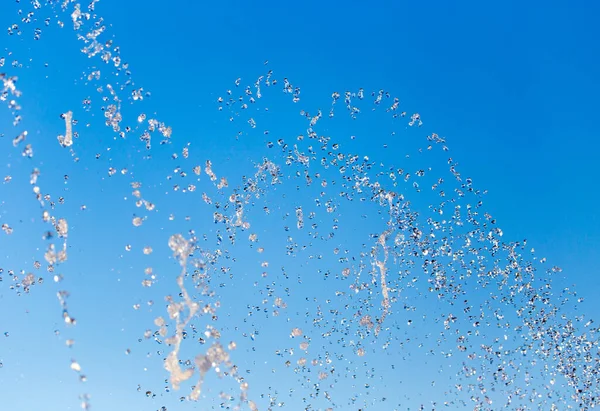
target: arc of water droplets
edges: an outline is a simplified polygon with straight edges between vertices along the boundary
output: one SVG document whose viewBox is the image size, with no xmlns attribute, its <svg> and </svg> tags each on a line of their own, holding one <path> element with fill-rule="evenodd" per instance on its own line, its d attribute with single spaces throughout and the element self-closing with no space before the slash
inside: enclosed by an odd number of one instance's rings
<svg viewBox="0 0 600 411">
<path fill-rule="evenodd" d="M 546 322 L 551 318 L 555 318 L 558 324 L 557 309 L 555 308 L 549 310 L 542 310 L 542 319 L 535 318 L 534 311 L 530 310 L 528 313 L 532 318 L 523 317 L 522 310 L 519 310 L 519 317 L 523 318 L 523 322 L 529 331 L 529 335 L 534 337 L 533 341 L 540 341 L 541 338 L 546 338 L 550 336 L 554 340 L 558 334 L 551 335 L 555 332 L 553 330 L 551 334 L 540 332 L 539 327 L 540 321 Z M 529 279 L 524 277 L 519 271 L 515 279 L 523 281 L 522 285 L 518 287 L 519 292 L 525 292 L 529 299 L 529 304 L 533 305 L 537 301 L 541 301 L 544 305 L 549 304 L 549 291 L 544 291 L 532 287 Z M 512 245 L 508 244 L 502 244 L 499 239 L 502 235 L 502 231 L 498 228 L 493 228 L 486 235 L 480 234 L 481 241 L 488 241 L 492 244 L 489 249 L 486 245 L 485 250 L 489 250 L 493 256 L 503 249 L 509 250 L 514 255 L 515 246 L 519 246 L 518 243 Z M 580 386 L 579 378 L 569 371 L 574 368 L 563 365 L 567 364 L 575 358 L 571 356 L 567 362 L 564 350 L 557 346 L 554 350 L 554 356 L 559 364 L 558 369 L 567 379 L 570 385 L 575 387 Z M 457 169 L 457 165 L 452 159 L 448 159 L 449 170 L 458 182 L 462 184 L 461 188 L 476 193 L 480 192 L 472 188 L 470 179 L 467 179 L 466 188 Z M 575 329 L 569 320 L 563 329 L 567 331 L 565 335 L 570 341 L 567 345 L 580 346 L 579 339 L 588 340 L 585 334 L 580 337 L 575 335 Z M 578 390 L 575 398 L 579 399 L 586 404 L 593 404 L 597 400 L 592 391 L 586 390 Z M 440 272 L 436 269 L 436 290 L 442 291 L 453 285 L 447 283 L 446 273 Z M 533 278 L 533 270 L 528 267 L 523 267 L 519 261 L 514 260 L 511 266 L 510 270 L 522 270 L 527 273 Z M 346 102 L 353 117 L 361 111 L 350 104 L 352 93 L 346 93 Z M 471 206 L 467 205 L 469 221 L 478 226 L 481 224 L 473 218 L 478 214 L 471 211 Z M 412 114 L 409 126 L 422 124 L 421 117 L 417 114 Z M 429 141 L 437 143 L 445 143 L 444 139 L 440 138 L 437 134 L 433 134 L 427 137 Z M 374 192 L 372 199 L 376 199 L 383 191 L 374 185 L 369 185 Z M 584 369 L 586 380 L 595 379 L 598 385 L 597 379 L 590 374 L 588 365 Z M 418 240 L 421 237 L 420 230 L 413 225 L 414 240 Z M 495 222 L 488 213 L 485 213 L 485 219 L 495 225 Z M 385 263 L 374 259 L 375 265 L 385 267 Z M 455 189 L 458 197 L 464 197 L 464 193 L 459 189 Z M 376 100 L 376 104 L 380 103 L 383 92 L 380 92 Z M 417 242 L 414 243 L 422 249 L 424 254 L 429 250 L 423 247 Z M 453 217 L 458 225 L 462 226 L 464 223 L 459 220 L 458 217 Z M 394 110 L 398 107 L 396 99 L 390 110 Z M 484 288 L 489 281 L 482 278 L 481 282 Z M 487 395 L 483 401 L 489 405 L 491 403 Z M 339 97 L 339 93 L 334 93 L 334 103 Z M 309 128 L 309 136 L 316 138 L 312 131 Z M 430 219 L 428 222 L 434 225 L 440 224 Z M 442 181 L 440 178 L 439 182 L 432 187 L 434 190 Z M 287 145 L 280 141 L 283 151 Z M 418 193 L 418 184 L 412 183 Z M 534 351 L 543 355 L 544 351 L 536 350 Z M 591 382 L 586 382 L 586 387 L 591 387 Z M 440 195 L 444 197 L 444 192 L 440 190 Z M 459 215 L 459 207 L 454 214 Z M 486 229 L 487 223 L 484 223 L 482 228 Z M 447 151 L 447 147 L 444 145 L 442 150 Z M 402 112 L 399 116 L 403 117 L 406 113 Z M 478 202 L 477 207 L 481 207 L 481 201 Z M 590 334 L 594 334 L 595 330 L 591 329 Z M 408 181 L 409 177 L 407 173 L 405 181 Z M 311 125 L 316 124 L 316 121 L 311 121 Z M 469 238 L 466 236 L 467 244 L 469 244 Z M 452 234 L 452 227 L 448 231 Z M 382 289 L 382 294 L 387 293 Z M 333 117 L 333 109 L 330 116 Z M 455 234 L 460 238 L 463 236 Z M 449 246 L 445 245 L 442 247 L 446 248 Z M 493 272 L 495 277 L 496 269 Z M 385 304 L 386 299 L 384 296 L 384 304 Z M 556 271 L 554 269 L 548 271 Z M 478 322 L 474 325 L 478 326 Z M 296 146 L 293 150 L 296 151 Z M 301 114 L 304 114 L 304 110 Z M 288 153 L 288 159 L 290 158 Z M 513 295 L 511 290 L 511 296 Z"/>
<path fill-rule="evenodd" d="M 544 323 L 558 316 L 558 310 L 550 304 L 547 311 L 543 311 L 539 316 L 530 310 L 528 314 L 523 314 L 523 321 L 533 339 L 538 341 L 549 340 L 551 345 L 558 340 L 567 341 L 560 346 L 556 345 L 552 352 L 559 365 L 559 369 L 574 387 L 591 384 L 591 371 L 586 368 L 583 382 L 571 371 L 573 359 L 566 354 L 563 346 L 567 346 L 570 350 L 582 346 L 587 347 L 586 336 L 575 336 L 575 328 L 569 320 L 565 320 L 564 328 L 556 319 L 557 328 L 541 332 L 539 328 L 540 320 Z M 386 230 L 378 239 L 374 252 L 379 247 L 383 248 L 384 259 L 379 261 L 375 256 L 373 261 L 380 272 L 380 278 L 383 312 L 376 331 L 378 334 L 382 322 L 388 314 L 390 303 L 387 276 L 388 249 L 386 241 L 392 233 Z M 175 338 L 171 340 L 176 350 L 174 356 L 168 357 L 165 367 L 171 372 L 174 386 L 182 381 L 182 376 L 189 378 L 185 371 L 181 371 L 176 360 L 182 333 L 191 316 L 182 321 L 180 317 L 180 305 L 174 304 L 170 310 L 177 322 Z M 111 61 L 117 66 L 121 65 L 119 56 L 112 56 L 96 38 L 105 30 L 103 28 L 94 30 L 82 38 L 88 45 L 83 51 L 91 56 L 100 55 L 105 62 Z M 510 247 L 501 243 L 497 238 L 503 234 L 497 228 L 482 238 L 492 244 L 491 250 L 493 254 L 503 247 L 510 249 L 513 264 L 512 269 L 519 270 L 533 274 L 524 267 L 516 255 L 515 246 Z M 547 306 L 547 292 L 541 292 L 524 279 L 520 289 L 529 298 L 531 307 L 537 302 Z M 84 26 L 86 21 L 94 21 L 91 13 L 83 12 L 77 3 L 71 15 L 75 30 L 79 30 Z M 345 92 L 344 99 L 347 110 L 354 119 L 361 111 L 352 101 L 355 96 L 360 100 L 365 96 L 362 89 L 357 93 Z M 122 120 L 119 110 L 120 101 L 116 100 L 117 104 L 108 108 L 107 124 L 116 131 L 120 130 L 119 124 Z M 182 264 L 182 271 L 177 281 L 184 296 L 184 302 L 190 313 L 196 313 L 198 308 L 184 291 L 183 282 L 185 268 Z M 65 238 L 62 250 L 66 252 L 66 244 L 67 224 L 48 216 L 47 220 L 52 222 L 60 236 Z M 307 165 L 309 158 L 301 154 L 295 144 L 287 159 Z M 292 94 L 294 103 L 300 100 L 300 89 L 291 85 L 288 79 L 284 79 L 284 92 Z M 580 390 L 576 395 L 585 404 L 594 404 L 593 392 Z M 51 261 L 58 263 L 66 259 L 66 253 L 56 252 L 52 246 L 48 254 Z M 14 93 L 15 89 L 14 84 L 15 80 L 2 76 L 4 93 Z M 312 129 L 322 116 L 320 112 L 316 116 L 308 117 L 310 122 L 309 137 L 318 138 Z M 166 138 L 170 138 L 171 130 L 163 126 L 149 122 L 152 132 L 156 125 Z M 363 181 L 363 184 L 373 190 L 373 199 L 379 198 L 383 192 L 378 187 Z M 412 114 L 409 125 L 421 125 L 422 121 L 418 114 Z M 451 159 L 449 163 L 450 171 L 458 181 L 462 180 Z M 376 96 L 375 104 L 380 104 L 387 96 L 381 90 Z M 15 140 L 15 145 L 19 145 L 28 135 L 22 132 Z M 329 117 L 333 117 L 333 106 L 340 97 L 340 93 L 335 93 Z M 33 189 L 43 206 L 42 196 L 37 186 Z M 398 107 L 398 100 L 394 98 L 394 102 L 389 110 L 396 111 Z M 133 94 L 135 100 L 143 96 L 140 90 L 135 90 Z M 256 121 L 251 118 L 247 121 L 252 128 L 256 128 Z M 440 278 L 440 290 L 446 289 L 445 280 Z M 436 135 L 431 135 L 431 141 L 444 142 Z M 197 365 L 201 371 L 206 363 L 201 359 Z M 66 0 L 61 4 L 64 10 L 72 1 Z M 117 93 L 112 87 L 106 87 L 115 98 Z M 33 185 L 40 171 L 32 173 Z M 93 12 L 95 0 L 90 4 L 88 11 Z M 256 84 L 258 94 L 260 94 L 260 79 Z M 241 221 L 241 207 L 237 216 L 237 222 Z M 146 139 L 149 146 L 149 139 L 143 136 L 142 140 Z M 208 162 L 206 167 L 211 170 Z M 69 135 L 69 130 L 67 125 L 67 135 Z M 14 116 L 17 123 L 18 116 Z M 173 380 L 173 371 L 176 375 Z M 8 105 L 14 107 L 12 102 Z M 404 112 L 399 115 L 405 116 Z"/>
</svg>

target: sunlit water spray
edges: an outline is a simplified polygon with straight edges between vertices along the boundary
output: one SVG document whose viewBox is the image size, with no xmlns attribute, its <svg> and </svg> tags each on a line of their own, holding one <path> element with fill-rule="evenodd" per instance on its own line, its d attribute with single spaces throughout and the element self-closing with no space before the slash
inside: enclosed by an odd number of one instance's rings
<svg viewBox="0 0 600 411">
<path fill-rule="evenodd" d="M 586 316 L 572 316 L 566 304 L 575 292 L 552 290 L 551 276 L 561 270 L 538 258 L 525 241 L 509 241 L 484 206 L 485 193 L 460 171 L 443 137 L 435 133 L 423 134 L 420 114 L 402 111 L 400 99 L 383 90 L 331 91 L 328 111 L 304 106 L 300 87 L 270 70 L 246 83 L 240 76 L 214 103 L 226 144 L 243 149 L 249 140 L 253 150 L 232 167 L 220 153 L 178 135 L 170 125 L 151 114 L 150 92 L 136 86 L 112 39 L 104 39 L 107 27 L 95 10 L 95 0 L 86 7 L 67 0 L 43 4 L 34 0 L 19 22 L 8 29 L 8 35 L 44 40 L 40 24 L 62 27 L 70 20 L 85 55 L 94 61 L 84 75 L 82 106 L 55 113 L 63 123 L 55 149 L 62 162 L 88 163 L 110 157 L 101 179 L 128 190 L 126 204 L 136 208 L 133 216 L 116 215 L 114 223 L 131 237 L 121 238 L 125 252 L 142 254 L 148 265 L 137 273 L 137 287 L 127 293 L 134 311 L 147 309 L 152 315 L 143 333 L 131 337 L 131 344 L 161 347 L 147 362 L 161 362 L 169 396 L 237 409 L 402 409 L 408 406 L 486 409 L 557 409 L 598 406 L 598 330 Z M 16 62 L 1 75 L 3 100 L 12 114 L 12 144 L 30 163 L 30 182 L 41 209 L 46 247 L 43 256 L 56 284 L 64 278 L 56 271 L 67 259 L 72 240 L 69 215 L 61 216 L 59 205 L 78 194 L 69 191 L 55 203 L 37 181 L 45 172 L 32 153 L 36 146 L 19 102 L 18 77 L 29 73 Z M 96 120 L 94 114 L 101 115 L 107 135 L 116 136 L 104 153 L 91 154 L 86 148 L 86 134 Z M 429 392 L 397 394 L 394 387 L 419 363 L 436 375 L 415 375 L 416 385 L 429 378 Z M 10 289 L 36 299 L 32 286 L 43 281 L 25 268 L 8 272 Z M 66 326 L 77 324 L 66 303 L 71 292 L 61 288 L 56 291 Z M 398 150 L 397 159 L 373 158 L 374 143 Z M 84 383 L 88 379 L 77 359 L 67 364 Z M 87 196 L 81 211 L 101 206 L 100 198 Z M 88 409 L 94 401 L 84 389 L 82 408 Z M 115 256 L 114 266 L 127 266 L 127 256 Z M 1 227 L 10 236 L 17 225 L 7 221 Z M 156 392 L 139 385 L 137 390 L 154 399 Z M 91 244 L 77 244 L 93 257 Z M 126 378 L 138 378 L 135 369 Z"/>
</svg>

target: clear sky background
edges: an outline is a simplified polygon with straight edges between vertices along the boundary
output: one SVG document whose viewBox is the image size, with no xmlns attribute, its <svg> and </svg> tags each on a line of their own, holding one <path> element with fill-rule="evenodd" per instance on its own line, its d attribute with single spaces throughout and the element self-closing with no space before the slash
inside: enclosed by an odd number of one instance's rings
<svg viewBox="0 0 600 411">
<path fill-rule="evenodd" d="M 564 270 L 556 279 L 555 291 L 575 284 L 579 295 L 586 298 L 574 315 L 598 318 L 600 304 L 594 302 L 600 241 L 596 157 L 600 146 L 596 124 L 600 66 L 597 19 L 600 8 L 595 2 L 506 2 L 496 4 L 429 2 L 305 2 L 292 5 L 279 2 L 175 2 L 102 0 L 95 7 L 108 26 L 102 41 L 113 38 L 135 84 L 122 92 L 124 124 L 134 124 L 141 111 L 173 127 L 171 144 L 159 145 L 161 138 L 154 134 L 151 151 L 145 150 L 137 129 L 123 140 L 105 126 L 98 84 L 125 84 L 126 73 L 115 76 L 97 56 L 91 59 L 82 54 L 68 14 L 47 6 L 35 11 L 32 24 L 20 21 L 34 7 L 24 2 L 3 4 L 0 21 L 4 28 L 16 23 L 23 34 L 3 35 L 0 44 L 1 72 L 19 77 L 23 122 L 15 130 L 8 109 L 0 111 L 0 176 L 13 178 L 0 186 L 0 224 L 10 224 L 13 234 L 0 233 L 0 363 L 0 408 L 8 410 L 78 410 L 78 394 L 90 393 L 93 410 L 217 409 L 221 403 L 237 403 L 217 398 L 221 390 L 238 395 L 236 382 L 209 377 L 201 403 L 179 403 L 179 397 L 189 393 L 189 384 L 179 392 L 165 392 L 164 345 L 142 337 L 158 315 L 165 316 L 164 295 L 177 293 L 175 278 L 179 270 L 166 243 L 170 235 L 194 230 L 207 249 L 216 249 L 213 210 L 202 201 L 202 192 L 225 203 L 230 191 L 217 190 L 204 173 L 197 182 L 191 168 L 210 159 L 218 176 L 227 176 L 232 189 L 267 155 L 283 164 L 279 145 L 270 150 L 265 143 L 283 138 L 289 144 L 310 145 L 294 139 L 308 127 L 298 110 L 329 112 L 332 92 L 385 90 L 400 98 L 400 110 L 422 115 L 423 127 L 407 127 L 408 118 L 393 121 L 381 110 L 352 121 L 339 101 L 335 117 L 320 130 L 351 152 L 391 167 L 432 167 L 440 176 L 450 155 L 479 188 L 489 190 L 484 203 L 504 231 L 504 240 L 523 241 Z M 403 303 L 416 306 L 418 314 L 395 309 L 384 337 L 362 341 L 368 355 L 356 358 L 356 325 L 312 326 L 319 306 L 342 310 L 348 304 L 348 320 L 365 302 L 358 297 L 334 295 L 337 290 L 348 292 L 349 281 L 337 278 L 342 267 L 335 246 L 353 256 L 372 247 L 371 233 L 380 233 L 387 218 L 372 204 L 341 202 L 334 216 L 317 214 L 319 236 L 329 234 L 335 216 L 340 230 L 333 241 L 310 240 L 308 219 L 302 232 L 296 228 L 295 207 L 302 204 L 306 218 L 322 188 L 316 185 L 296 191 L 295 167 L 284 168 L 284 185 L 273 187 L 245 213 L 261 240 L 249 248 L 244 231 L 225 262 L 235 275 L 217 274 L 211 282 L 222 304 L 216 325 L 223 329 L 223 341 L 236 340 L 239 348 L 231 353 L 250 386 L 249 396 L 264 410 L 272 399 L 274 409 L 364 409 L 377 410 L 433 408 L 431 401 L 455 400 L 450 409 L 462 409 L 469 395 L 445 394 L 462 359 L 438 359 L 447 346 L 433 343 L 440 331 L 435 316 L 449 311 L 431 298 L 406 289 Z M 43 232 L 52 228 L 40 221 L 41 210 L 28 185 L 32 167 L 41 169 L 40 186 L 56 203 L 55 215 L 69 220 L 69 259 L 53 273 L 45 273 Z M 292 371 L 300 355 L 299 339 L 288 339 L 293 327 L 301 327 L 314 340 L 307 358 L 333 356 L 337 374 L 325 380 L 314 399 L 316 375 Z M 236 97 L 269 69 L 280 82 L 249 110 L 218 108 L 217 97 Z M 425 159 L 411 157 L 433 131 L 446 139 L 451 151 Z M 65 131 L 60 115 L 72 109 L 79 135 L 71 150 L 60 147 L 55 137 Z M 45 282 L 19 297 L 8 270 L 33 272 Z M 69 290 L 69 312 L 79 321 L 76 327 L 64 327 L 56 291 Z M 11 141 L 21 130 L 28 130 L 35 157 L 25 159 Z M 131 182 L 142 181 L 141 196 L 157 204 L 154 212 L 137 207 L 131 193 Z M 299 104 L 280 92 L 284 76 L 301 89 Z M 426 215 L 431 193 L 410 198 L 416 210 Z M 132 90 L 141 87 L 153 94 L 132 106 L 127 102 Z M 284 255 L 288 235 L 307 250 L 296 250 L 296 257 Z M 157 282 L 149 289 L 141 286 L 148 265 L 157 273 Z M 273 317 L 273 300 L 280 295 L 289 305 L 279 317 Z M 80 384 L 77 373 L 69 368 L 72 358 L 79 362 L 89 381 Z M 337 169 L 321 170 L 324 179 L 343 183 Z M 102 72 L 101 81 L 85 80 L 96 65 Z M 134 216 L 149 217 L 140 228 L 130 224 Z M 185 354 L 192 357 L 200 351 L 186 341 Z M 476 305 L 483 296 L 471 290 L 466 295 Z M 319 338 L 328 326 L 336 329 L 331 338 Z M 190 182 L 198 186 L 194 193 L 181 193 Z M 81 102 L 89 95 L 93 104 L 87 112 Z M 250 115 L 258 121 L 254 130 L 245 122 Z M 65 280 L 55 285 L 52 275 L 63 273 Z M 43 29 L 39 42 L 32 38 L 36 27 Z M 434 360 L 428 353 L 430 342 L 438 352 Z M 189 142 L 189 160 L 180 154 Z M 368 301 L 378 310 L 379 295 Z M 150 256 L 141 252 L 146 245 L 154 249 Z M 76 340 L 72 348 L 65 347 L 68 338 Z M 296 353 L 274 354 L 293 347 Z M 410 330 L 399 326 L 413 320 Z M 178 166 L 189 175 L 181 179 Z M 323 397 L 330 390 L 333 402 Z M 110 166 L 118 172 L 109 178 Z"/>
</svg>

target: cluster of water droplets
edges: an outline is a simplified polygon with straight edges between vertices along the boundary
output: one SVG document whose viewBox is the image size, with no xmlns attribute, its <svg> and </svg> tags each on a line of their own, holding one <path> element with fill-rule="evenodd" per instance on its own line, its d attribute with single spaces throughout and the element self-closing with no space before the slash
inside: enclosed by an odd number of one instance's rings
<svg viewBox="0 0 600 411">
<path fill-rule="evenodd" d="M 39 24 L 65 26 L 61 19 L 69 17 L 84 54 L 98 62 L 82 77 L 86 87 L 96 91 L 98 98 L 84 97 L 82 107 L 56 114 L 64 123 L 64 132 L 57 136 L 60 147 L 79 163 L 77 117 L 99 111 L 109 132 L 122 140 L 134 135 L 143 160 L 152 161 L 153 137 L 158 136 L 159 146 L 176 147 L 169 157 L 179 165 L 167 170 L 168 194 L 150 201 L 144 192 L 152 177 L 141 177 L 128 183 L 138 212 L 131 218 L 132 239 L 148 222 L 167 214 L 170 222 L 185 209 L 172 195 L 191 196 L 208 209 L 207 218 L 195 224 L 187 214 L 188 233 L 171 232 L 155 244 L 145 244 L 142 252 L 149 260 L 158 248 L 169 248 L 180 268 L 167 278 L 148 265 L 142 274 L 142 288 L 159 288 L 168 281 L 176 283 L 175 291 L 164 296 L 164 309 L 140 339 L 168 347 L 160 353 L 170 390 L 187 390 L 182 399 L 200 400 L 205 378 L 211 373 L 232 379 L 239 388 L 235 395 L 223 392 L 218 401 L 234 408 L 258 409 L 261 402 L 269 409 L 285 406 L 284 396 L 291 397 L 292 409 L 314 409 L 320 403 L 333 408 L 386 406 L 387 394 L 370 394 L 377 384 L 389 388 L 370 359 L 393 351 L 408 356 L 417 351 L 439 358 L 440 382 L 432 377 L 432 389 L 443 391 L 443 403 L 422 404 L 421 409 L 451 406 L 478 409 L 562 409 L 566 407 L 590 408 L 598 405 L 598 330 L 585 315 L 572 316 L 575 291 L 553 289 L 552 278 L 560 270 L 537 256 L 526 241 L 509 241 L 483 204 L 486 193 L 461 174 L 444 138 L 437 134 L 421 135 L 421 115 L 402 111 L 400 99 L 383 90 L 333 91 L 328 113 L 302 106 L 301 89 L 288 78 L 278 79 L 271 69 L 245 85 L 241 77 L 214 103 L 223 116 L 223 129 L 237 128 L 230 140 L 262 145 L 251 170 L 233 170 L 194 151 L 194 143 L 181 140 L 166 123 L 134 108 L 151 95 L 132 81 L 128 65 L 121 60 L 119 47 L 104 38 L 107 26 L 95 12 L 96 0 L 85 7 L 73 1 L 35 1 L 8 30 L 8 36 L 32 35 L 34 40 L 44 39 Z M 68 216 L 55 216 L 55 203 L 37 182 L 44 169 L 33 166 L 30 182 L 48 228 L 42 235 L 48 243 L 44 256 L 50 273 L 67 260 Z M 391 131 L 380 150 L 397 143 L 399 129 L 417 143 L 405 157 L 391 163 L 362 154 L 360 142 L 371 138 L 360 125 L 352 136 L 337 134 L 340 116 L 353 123 L 389 121 Z M 12 145 L 35 164 L 32 145 L 20 113 L 18 76 L 0 72 L 1 98 L 13 115 Z M 245 356 L 261 350 L 261 334 L 269 334 L 277 347 L 265 361 L 275 363 L 270 372 L 287 377 L 274 377 L 267 392 L 255 391 L 251 369 L 242 372 L 238 363 L 250 364 Z M 242 292 L 247 313 L 233 320 L 221 321 L 219 315 L 235 316 L 236 310 L 223 312 L 223 305 L 234 306 L 226 284 L 251 284 L 255 294 Z M 9 269 L 10 289 L 27 293 L 43 278 L 21 269 L 19 275 Z M 268 102 L 295 115 L 298 121 L 282 132 L 270 113 Z M 67 305 L 69 290 L 56 291 L 65 324 L 76 325 Z M 352 394 L 337 387 L 356 379 L 361 372 L 371 381 L 360 388 L 350 383 Z M 134 163 L 106 169 L 109 177 L 128 176 Z M 249 250 L 259 255 L 259 261 L 239 263 Z M 86 382 L 80 363 L 73 359 L 70 366 Z M 10 222 L 2 222 L 3 232 L 10 236 L 14 229 Z M 84 410 L 91 406 L 88 393 L 81 396 Z M 391 364 L 392 377 L 402 363 Z M 7 71 L 19 71 L 17 61 Z M 60 284 L 63 275 L 55 274 L 54 281 Z M 7 59 L 0 57 L 0 69 Z"/>
</svg>

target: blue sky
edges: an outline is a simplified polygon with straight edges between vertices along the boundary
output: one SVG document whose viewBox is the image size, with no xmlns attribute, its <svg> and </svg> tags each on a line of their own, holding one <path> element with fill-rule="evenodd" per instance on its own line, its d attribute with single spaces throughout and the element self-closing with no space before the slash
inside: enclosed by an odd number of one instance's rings
<svg viewBox="0 0 600 411">
<path fill-rule="evenodd" d="M 238 395 L 237 382 L 209 377 L 201 404 L 178 404 L 179 393 L 165 393 L 164 344 L 138 339 L 164 311 L 164 295 L 178 293 L 174 280 L 179 270 L 167 246 L 169 235 L 193 229 L 207 249 L 216 248 L 213 209 L 202 202 L 201 192 L 227 204 L 227 197 L 202 174 L 195 194 L 172 190 L 174 185 L 195 182 L 191 167 L 210 159 L 218 176 L 226 176 L 233 189 L 267 155 L 284 162 L 279 146 L 269 149 L 264 143 L 282 138 L 305 148 L 310 144 L 295 140 L 307 127 L 298 110 L 329 112 L 332 91 L 385 90 L 400 98 L 400 110 L 422 115 L 423 128 L 406 127 L 407 119 L 393 120 L 382 110 L 371 113 L 365 109 L 357 121 L 349 119 L 340 100 L 334 119 L 320 119 L 319 129 L 349 152 L 369 157 L 373 163 L 410 169 L 433 167 L 433 174 L 447 172 L 446 157 L 451 156 L 477 187 L 489 190 L 483 203 L 504 230 L 504 240 L 523 241 L 564 270 L 556 279 L 555 293 L 572 283 L 585 300 L 573 314 L 596 318 L 600 307 L 593 301 L 600 239 L 600 221 L 595 211 L 598 140 L 594 122 L 600 85 L 595 3 L 449 4 L 440 2 L 351 4 L 310 2 L 294 5 L 237 2 L 175 3 L 102 0 L 95 9 L 109 27 L 103 41 L 113 37 L 136 85 L 153 94 L 140 103 L 123 105 L 124 123 L 133 125 L 141 111 L 173 127 L 172 144 L 160 145 L 156 135 L 150 152 L 145 151 L 137 130 L 123 140 L 105 126 L 97 84 L 124 84 L 124 72 L 115 77 L 98 58 L 84 57 L 67 13 L 59 16 L 67 24 L 60 30 L 49 6 L 36 11 L 37 22 L 19 25 L 24 34 L 3 37 L 1 57 L 6 56 L 4 71 L 19 78 L 23 123 L 35 151 L 34 159 L 24 159 L 12 144 L 14 131 L 8 109 L 0 114 L 3 173 L 13 179 L 0 187 L 1 219 L 15 228 L 12 235 L 1 235 L 0 332 L 0 384 L 3 409 L 78 409 L 78 394 L 89 392 L 93 409 L 218 409 L 220 390 Z M 211 281 L 222 304 L 216 324 L 222 328 L 223 341 L 236 340 L 239 349 L 232 352 L 250 386 L 249 397 L 266 410 L 271 396 L 285 409 L 359 408 L 376 410 L 432 408 L 431 401 L 469 399 L 458 394 L 443 395 L 454 383 L 451 369 L 462 366 L 458 355 L 444 361 L 439 354 L 455 347 L 453 339 L 438 344 L 438 316 L 449 311 L 423 290 L 405 289 L 396 305 L 416 306 L 418 314 L 393 308 L 390 327 L 378 340 L 371 335 L 360 343 L 368 350 L 363 362 L 353 352 L 359 326 L 336 323 L 340 317 L 325 310 L 323 322 L 336 329 L 332 337 L 320 338 L 317 308 L 379 311 L 379 293 L 335 296 L 337 290 L 348 292 L 349 280 L 334 278 L 342 266 L 334 247 L 355 257 L 371 248 L 370 233 L 383 231 L 387 218 L 374 203 L 341 202 L 333 215 L 317 214 L 318 229 L 296 230 L 295 207 L 301 204 L 305 217 L 320 210 L 313 200 L 323 188 L 316 185 L 296 190 L 295 172 L 304 170 L 296 165 L 283 169 L 283 184 L 271 188 L 245 214 L 261 240 L 248 248 L 246 230 L 229 250 L 232 277 L 217 273 Z M 51 227 L 39 222 L 41 211 L 28 183 L 32 166 L 42 169 L 41 186 L 55 201 L 63 195 L 66 203 L 56 206 L 56 214 L 69 220 L 69 260 L 57 269 L 66 279 L 58 285 L 45 273 L 43 285 L 17 298 L 6 271 L 33 271 L 33 261 L 42 261 L 46 243 L 40 236 Z M 298 375 L 282 364 L 299 359 L 298 341 L 287 336 L 298 325 L 313 339 L 308 358 L 335 356 L 336 382 L 322 383 L 319 396 L 306 369 Z M 240 109 L 218 111 L 217 97 L 240 96 L 235 80 L 250 85 L 270 69 L 279 81 L 255 107 L 256 130 L 249 127 Z M 78 135 L 71 153 L 55 140 L 65 130 L 60 114 L 73 109 Z M 451 151 L 420 158 L 416 151 L 432 131 L 445 138 Z M 65 328 L 55 293 L 63 288 L 70 292 L 69 309 L 79 325 Z M 136 207 L 130 183 L 142 181 L 141 196 L 156 204 L 155 213 Z M 299 104 L 279 92 L 284 76 L 301 89 Z M 0 18 L 5 28 L 20 20 L 17 9 L 30 10 L 30 5 L 14 4 Z M 406 189 L 415 210 L 425 216 L 432 194 L 416 195 Z M 320 171 L 330 184 L 323 204 L 343 181 L 334 168 Z M 327 236 L 334 217 L 340 230 L 332 241 L 310 239 L 310 231 Z M 158 282 L 148 289 L 140 285 L 148 265 L 157 272 Z M 69 367 L 72 357 L 80 362 L 88 381 L 83 385 Z M 280 316 L 272 317 L 274 296 L 282 296 L 289 304 Z M 486 300 L 485 293 L 474 288 L 466 294 L 475 308 Z M 100 83 L 84 80 L 93 65 L 104 71 Z M 286 256 L 283 244 L 299 243 L 295 256 Z M 149 216 L 141 227 L 132 227 L 133 216 Z M 91 96 L 91 112 L 84 112 L 81 101 Z M 193 358 L 198 348 L 184 344 L 185 354 Z M 41 40 L 33 41 L 33 29 L 42 27 Z M 189 143 L 190 159 L 183 159 L 180 152 Z M 76 340 L 72 349 L 64 345 L 67 338 Z M 141 251 L 147 245 L 155 250 L 148 256 Z M 297 353 L 273 354 L 294 347 Z M 323 391 L 331 391 L 333 402 L 324 398 Z M 178 180 L 180 166 L 189 176 Z M 25 67 L 10 67 L 15 58 Z M 437 349 L 435 360 L 426 352 Z M 109 178 L 109 166 L 118 172 Z M 389 340 L 391 349 L 380 349 Z"/>
</svg>

